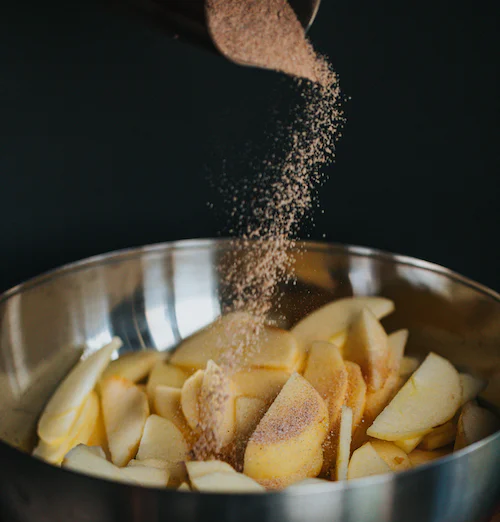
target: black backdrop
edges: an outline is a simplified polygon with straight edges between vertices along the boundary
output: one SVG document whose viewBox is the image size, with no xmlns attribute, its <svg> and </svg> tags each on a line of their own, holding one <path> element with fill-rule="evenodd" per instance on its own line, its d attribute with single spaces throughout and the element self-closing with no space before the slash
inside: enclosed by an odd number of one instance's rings
<svg viewBox="0 0 500 522">
<path fill-rule="evenodd" d="M 265 130 L 273 127 L 273 118 L 285 118 L 292 101 L 290 82 L 278 74 L 236 66 L 172 39 L 134 19 L 114 14 L 94 3 L 20 2 L 3 9 L 0 18 L 0 169 L 2 184 L 0 215 L 0 289 L 4 289 L 39 272 L 73 260 L 118 248 L 181 238 L 216 236 L 225 226 L 224 215 L 206 205 L 209 201 L 219 210 L 223 202 L 214 185 L 223 170 L 234 180 L 250 174 L 249 161 L 266 148 Z M 448 266 L 500 290 L 498 263 L 498 156 L 499 76 L 497 55 L 498 1 L 460 3 L 442 0 L 403 3 L 395 0 L 325 0 L 310 34 L 318 49 L 329 55 L 350 100 L 346 106 L 349 121 L 338 147 L 337 163 L 327 170 L 330 178 L 320 192 L 324 214 L 315 212 L 316 228 L 304 230 L 304 236 L 378 247 L 431 260 Z"/>
</svg>

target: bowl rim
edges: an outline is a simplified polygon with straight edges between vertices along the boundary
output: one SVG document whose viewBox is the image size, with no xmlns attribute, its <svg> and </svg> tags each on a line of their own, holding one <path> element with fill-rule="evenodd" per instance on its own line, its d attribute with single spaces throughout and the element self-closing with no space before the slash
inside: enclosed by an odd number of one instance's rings
<svg viewBox="0 0 500 522">
<path fill-rule="evenodd" d="M 135 247 L 114 250 L 68 263 L 41 273 L 0 293 L 0 304 L 17 294 L 72 272 L 76 272 L 99 265 L 113 264 L 124 259 L 132 259 L 142 255 L 170 251 L 192 250 L 214 246 L 224 247 L 239 239 L 226 237 L 224 238 L 208 238 L 186 239 L 156 243 Z M 290 250 L 298 252 L 303 248 L 308 251 L 323 252 L 328 251 L 339 254 L 348 254 L 360 257 L 373 258 L 396 264 L 409 266 L 440 274 L 471 288 L 500 302 L 500 293 L 482 284 L 443 266 L 435 263 L 410 256 L 393 253 L 376 248 L 322 241 L 296 240 L 296 246 Z"/>
<path fill-rule="evenodd" d="M 167 251 L 186 251 L 216 246 L 223 247 L 229 245 L 238 238 L 205 238 L 201 239 L 187 239 L 157 243 L 136 247 L 114 250 L 62 265 L 33 277 L 5 291 L 0 294 L 0 305 L 13 296 L 70 273 L 101 265 L 113 264 L 117 262 L 142 256 Z M 299 251 L 304 247 L 309 252 L 330 252 L 334 254 L 347 254 L 361 257 L 378 259 L 395 264 L 408 266 L 425 270 L 447 277 L 500 302 L 500 294 L 486 286 L 441 265 L 409 256 L 397 254 L 374 248 L 321 241 L 299 240 L 291 251 Z M 500 431 L 499 431 L 463 449 L 417 467 L 404 471 L 360 478 L 349 481 L 333 482 L 325 481 L 325 484 L 317 484 L 290 491 L 285 490 L 274 492 L 239 494 L 196 492 L 190 492 L 204 496 L 241 496 L 284 495 L 298 496 L 356 489 L 362 487 L 395 481 L 400 477 L 408 477 L 465 457 L 466 455 L 494 442 L 500 442 Z M 91 480 L 109 482 L 122 487 L 145 488 L 139 485 L 125 484 L 62 468 L 58 468 L 64 473 L 76 474 Z M 21 456 L 33 459 L 44 466 L 57 467 L 38 458 L 28 454 L 0 439 L 0 447 L 12 451 Z M 145 487 L 149 489 L 170 494 L 178 492 L 176 490 Z"/>
</svg>

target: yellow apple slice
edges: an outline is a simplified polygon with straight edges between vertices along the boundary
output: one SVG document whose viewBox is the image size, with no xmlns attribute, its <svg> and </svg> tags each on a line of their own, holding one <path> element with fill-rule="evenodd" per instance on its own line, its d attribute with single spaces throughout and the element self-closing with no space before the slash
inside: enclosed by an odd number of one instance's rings
<svg viewBox="0 0 500 522">
<path fill-rule="evenodd" d="M 339 433 L 335 455 L 336 453 L 336 465 L 334 470 L 332 470 L 332 480 L 347 480 L 348 467 L 349 463 L 352 433 L 353 413 L 350 408 L 343 406 L 342 408 Z"/>
<path fill-rule="evenodd" d="M 290 377 L 290 373 L 281 370 L 259 369 L 246 369 L 248 370 L 238 371 L 231 376 L 235 386 L 235 392 L 238 396 L 255 397 L 263 400 L 267 402 L 273 401 L 281 390 L 284 385 Z"/>
<path fill-rule="evenodd" d="M 391 373 L 381 389 L 376 391 L 371 390 L 367 390 L 364 414 L 362 422 L 358 426 L 353 436 L 352 448 L 356 449 L 368 441 L 367 430 L 372 424 L 375 419 L 389 403 L 397 393 L 403 384 L 399 375 L 395 373 Z"/>
<path fill-rule="evenodd" d="M 150 415 L 147 420 L 144 429 L 137 454 L 136 460 L 154 459 L 172 462 L 178 462 L 187 460 L 189 448 L 180 430 L 176 427 L 174 423 L 157 415 Z"/>
<path fill-rule="evenodd" d="M 346 406 L 350 408 L 353 416 L 352 425 L 353 432 L 360 424 L 363 418 L 365 408 L 367 387 L 362 374 L 361 369 L 357 364 L 350 361 L 345 361 L 345 366 L 348 373 L 348 382 L 346 398 Z"/>
<path fill-rule="evenodd" d="M 181 391 L 180 389 L 168 386 L 158 385 L 155 390 L 154 401 L 154 413 L 173 422 L 181 431 L 186 438 L 190 437 L 190 429 L 182 412 L 181 403 Z"/>
<path fill-rule="evenodd" d="M 259 482 L 269 482 L 278 487 L 285 487 L 289 484 L 318 474 L 322 463 L 322 455 L 321 446 L 327 435 L 329 423 L 327 406 L 310 382 L 295 372 L 287 382 L 256 428 L 247 445 L 244 457 L 244 473 Z"/>
<path fill-rule="evenodd" d="M 262 327 L 259 332 L 255 333 L 256 321 L 249 314 L 242 312 L 235 312 L 220 318 L 203 330 L 195 334 L 181 343 L 172 356 L 170 362 L 175 365 L 188 370 L 204 369 L 208 361 L 212 360 L 218 364 L 222 363 L 228 354 L 232 352 L 238 367 L 258 367 L 293 371 L 299 362 L 300 354 L 296 340 L 293 335 L 284 330 L 269 326 Z"/>
<path fill-rule="evenodd" d="M 310 314 L 300 321 L 292 328 L 291 332 L 297 339 L 302 348 L 307 350 L 313 341 L 328 341 L 335 335 L 349 328 L 354 321 L 356 320 L 363 309 L 369 309 L 378 320 L 391 313 L 394 309 L 394 304 L 391 300 L 379 297 L 353 297 L 336 300 L 318 309 Z"/>
<path fill-rule="evenodd" d="M 401 365 L 404 357 L 404 352 L 408 338 L 408 330 L 404 329 L 401 329 L 389 335 L 387 339 L 389 352 L 388 360 L 388 364 L 389 372 L 397 373 L 400 374 Z"/>
<path fill-rule="evenodd" d="M 458 420 L 456 442 L 455 440 L 454 451 L 457 451 L 483 439 L 494 433 L 500 429 L 500 420 L 495 414 L 488 410 L 477 405 L 474 401 L 469 401 L 463 408 Z"/>
<path fill-rule="evenodd" d="M 435 428 L 428 434 L 424 436 L 419 446 L 420 449 L 429 451 L 441 448 L 453 443 L 455 441 L 457 430 L 456 422 L 452 420 L 444 424 Z"/>
<path fill-rule="evenodd" d="M 326 403 L 328 410 L 330 433 L 323 445 L 324 453 L 323 471 L 326 473 L 330 471 L 335 461 L 335 454 L 336 442 L 338 438 L 341 410 L 346 398 L 348 386 L 348 373 L 338 347 L 328 342 L 316 341 L 311 344 L 304 374 L 304 378 L 313 386 Z"/>
<path fill-rule="evenodd" d="M 237 437 L 244 438 L 253 432 L 265 413 L 267 404 L 264 400 L 254 397 L 236 397 L 235 410 L 236 433 Z"/>
<path fill-rule="evenodd" d="M 177 491 L 183 492 L 189 492 L 192 490 L 186 482 L 183 482 L 177 489 Z"/>
<path fill-rule="evenodd" d="M 147 385 L 147 392 L 149 396 L 154 397 L 155 388 L 160 385 L 162 385 L 181 389 L 188 378 L 189 374 L 183 370 L 170 364 L 160 361 L 153 368 L 150 374 Z"/>
<path fill-rule="evenodd" d="M 56 465 L 60 465 L 65 455 L 74 447 L 80 444 L 87 444 L 96 424 L 99 412 L 99 402 L 97 394 L 93 390 L 84 403 L 83 407 L 65 440 L 61 443 L 54 445 L 50 445 L 41 440 L 32 454 Z"/>
<path fill-rule="evenodd" d="M 199 429 L 200 418 L 199 411 L 199 398 L 204 377 L 204 370 L 199 370 L 187 379 L 182 388 L 181 393 L 181 408 L 185 418 L 190 428 L 194 431 L 198 431 Z"/>
<path fill-rule="evenodd" d="M 371 443 L 368 442 L 353 452 L 348 467 L 348 480 L 388 473 L 390 473 L 391 469 L 373 447 Z"/>
<path fill-rule="evenodd" d="M 140 460 L 134 459 L 129 462 L 128 467 L 143 466 L 165 470 L 167 470 L 169 475 L 168 487 L 176 488 L 183 482 L 187 480 L 187 474 L 185 462 L 170 462 L 158 459 L 148 459 Z"/>
<path fill-rule="evenodd" d="M 402 450 L 407 454 L 411 453 L 422 441 L 425 437 L 422 435 L 417 435 L 417 436 L 399 440 L 394 441 L 395 445 Z"/>
<path fill-rule="evenodd" d="M 348 328 L 332 336 L 329 340 L 329 342 L 336 345 L 339 349 L 342 355 L 343 351 L 343 348 L 347 339 L 348 332 Z M 320 479 L 306 479 L 309 480 L 322 480 Z"/>
<path fill-rule="evenodd" d="M 232 466 L 225 462 L 217 460 L 210 460 L 208 461 L 194 461 L 186 462 L 186 466 L 189 477 L 192 483 L 193 479 L 199 478 L 205 475 L 218 472 L 223 473 L 237 473 Z"/>
<path fill-rule="evenodd" d="M 104 423 L 104 419 L 100 402 L 98 400 L 98 414 L 93 431 L 86 443 L 89 447 L 97 446 L 102 448 L 106 456 L 110 458 L 109 449 L 105 427 Z"/>
<path fill-rule="evenodd" d="M 212 473 L 206 474 L 191 480 L 191 483 L 194 489 L 201 492 L 222 493 L 260 493 L 265 492 L 265 488 L 260 485 L 249 477 L 240 473 L 214 472 Z"/>
<path fill-rule="evenodd" d="M 403 377 L 407 377 L 415 372 L 419 366 L 420 362 L 418 358 L 410 356 L 404 356 L 401 362 L 400 371 L 400 375 Z"/>
<path fill-rule="evenodd" d="M 126 467 L 121 469 L 122 480 L 129 480 L 133 483 L 137 483 L 146 487 L 152 487 L 163 488 L 167 486 L 169 479 L 169 474 L 168 469 L 161 469 L 156 467 L 140 466 L 132 466 L 130 467 Z"/>
<path fill-rule="evenodd" d="M 371 440 L 371 445 L 392 471 L 402 471 L 411 468 L 411 463 L 406 452 L 391 442 L 378 440 Z"/>
<path fill-rule="evenodd" d="M 204 375 L 199 397 L 199 406 L 200 426 L 205 433 L 210 434 L 210 439 L 214 444 L 214 449 L 217 453 L 222 448 L 231 442 L 234 437 L 236 428 L 235 419 L 235 401 L 234 386 L 231 380 L 225 371 L 213 361 L 209 359 Z"/>
<path fill-rule="evenodd" d="M 125 466 L 135 455 L 140 443 L 146 421 L 149 415 L 148 397 L 132 382 L 122 378 L 112 376 L 100 382 L 102 409 L 110 453 L 112 462 L 119 467 Z"/>
<path fill-rule="evenodd" d="M 368 388 L 375 391 L 380 389 L 383 385 L 389 373 L 390 368 L 389 363 L 389 351 L 388 338 L 384 329 L 375 316 L 370 310 L 365 308 L 361 312 L 359 316 L 352 324 L 349 330 L 348 336 L 343 350 L 344 358 L 356 363 L 360 366 Z"/>
<path fill-rule="evenodd" d="M 151 350 L 142 350 L 140 351 L 128 352 L 110 363 L 104 372 L 102 378 L 107 378 L 113 376 L 121 377 L 133 382 L 138 382 L 145 378 L 150 372 L 155 364 L 159 359 L 164 357 L 164 355 L 157 351 Z"/>
<path fill-rule="evenodd" d="M 425 434 L 435 427 L 445 423 L 453 417 L 460 405 L 462 393 L 459 375 L 457 371 L 450 362 L 434 353 L 430 353 L 422 364 L 377 418 L 367 432 L 368 436 L 391 441 L 403 439 Z"/>
<path fill-rule="evenodd" d="M 427 451 L 419 449 L 414 449 L 408 456 L 411 463 L 412 467 L 416 467 L 421 465 L 426 464 L 435 460 L 443 457 L 451 453 L 451 449 L 442 449 L 430 451 Z"/>
<path fill-rule="evenodd" d="M 486 387 L 487 384 L 485 380 L 479 378 L 465 373 L 460 373 L 460 380 L 462 388 L 462 399 L 461 404 L 462 406 L 468 402 L 475 399 Z"/>
<path fill-rule="evenodd" d="M 96 455 L 96 453 L 86 446 L 81 444 L 72 449 L 65 457 L 62 463 L 62 467 L 65 468 L 82 473 L 110 480 L 122 481 L 121 469 L 109 462 L 100 456 Z"/>
<path fill-rule="evenodd" d="M 121 339 L 115 337 L 110 343 L 77 364 L 66 377 L 53 394 L 43 412 L 38 424 L 38 436 L 48 444 L 56 444 L 62 442 L 70 430 L 85 400 L 94 388 L 108 364 L 114 351 L 119 349 L 122 345 Z"/>
</svg>

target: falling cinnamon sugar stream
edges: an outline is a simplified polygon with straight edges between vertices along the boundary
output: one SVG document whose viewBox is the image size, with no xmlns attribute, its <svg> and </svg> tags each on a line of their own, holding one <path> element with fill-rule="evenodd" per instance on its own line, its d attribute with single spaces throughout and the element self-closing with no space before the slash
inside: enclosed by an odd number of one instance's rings
<svg viewBox="0 0 500 522">
<path fill-rule="evenodd" d="M 283 72 L 296 78 L 301 90 L 302 103 L 295 120 L 286 130 L 285 157 L 277 164 L 268 162 L 265 166 L 267 172 L 279 175 L 261 188 L 251 202 L 236 201 L 235 209 L 244 204 L 250 207 L 250 217 L 246 223 L 241 223 L 240 237 L 231 244 L 231 251 L 221 265 L 222 276 L 232 292 L 232 302 L 224 312 L 246 310 L 253 318 L 238 335 L 244 340 L 226 354 L 223 366 L 229 374 L 234 371 L 248 353 L 259 348 L 251 341 L 263 326 L 277 292 L 278 283 L 287 280 L 293 272 L 293 258 L 289 252 L 295 247 L 299 228 L 316 202 L 316 189 L 322 177 L 322 169 L 333 160 L 335 147 L 344 119 L 339 105 L 340 95 L 337 78 L 327 60 L 315 52 L 293 10 L 286 0 L 207 0 L 207 19 L 214 41 L 223 54 L 235 61 Z M 207 416 L 202 424 L 202 435 L 193 449 L 197 459 L 216 455 L 220 449 L 214 436 L 214 421 L 218 418 L 217 407 L 224 399 L 214 391 L 211 395 L 213 415 Z M 266 172 L 260 178 L 266 179 Z"/>
</svg>

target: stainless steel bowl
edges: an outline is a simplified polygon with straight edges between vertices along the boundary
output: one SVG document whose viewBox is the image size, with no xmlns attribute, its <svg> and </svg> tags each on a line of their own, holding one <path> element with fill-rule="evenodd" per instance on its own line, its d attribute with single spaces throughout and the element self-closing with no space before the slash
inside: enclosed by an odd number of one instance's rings
<svg viewBox="0 0 500 522">
<path fill-rule="evenodd" d="M 282 522 L 480 522 L 488 519 L 500 497 L 500 433 L 437 462 L 403 473 L 313 487 L 306 492 L 247 495 L 190 494 L 128 486 L 96 479 L 47 465 L 15 448 L 28 449 L 33 442 L 35 424 L 42 407 L 63 376 L 80 356 L 82 345 L 92 352 L 118 334 L 124 341 L 124 351 L 149 347 L 169 351 L 182 339 L 217 317 L 228 290 L 222 286 L 216 265 L 230 246 L 225 240 L 192 240 L 122 251 L 81 261 L 41 276 L 8 291 L 0 297 L 0 437 L 5 441 L 0 444 L 0 518 L 8 522 L 160 522 L 216 520 L 220 522 L 239 521 Z M 282 308 L 290 323 L 329 300 L 346 295 L 382 295 L 396 300 L 397 312 L 385 322 L 387 328 L 406 327 L 410 329 L 409 351 L 417 353 L 433 350 L 450 358 L 454 363 L 480 373 L 500 371 L 500 295 L 443 268 L 421 261 L 362 248 L 303 242 L 304 253 L 297 253 L 298 284 L 286 286 Z"/>
</svg>

